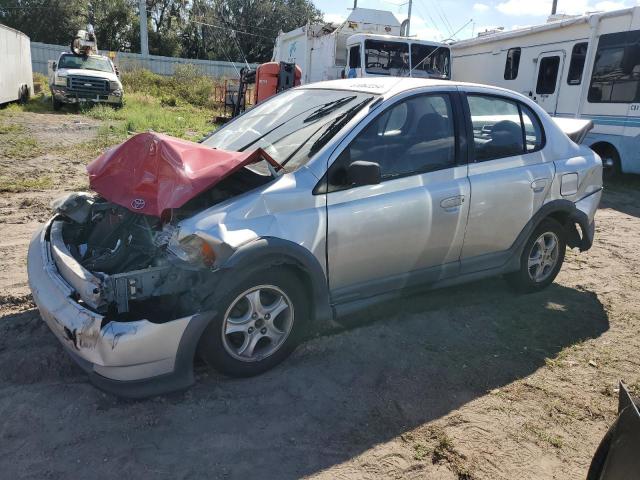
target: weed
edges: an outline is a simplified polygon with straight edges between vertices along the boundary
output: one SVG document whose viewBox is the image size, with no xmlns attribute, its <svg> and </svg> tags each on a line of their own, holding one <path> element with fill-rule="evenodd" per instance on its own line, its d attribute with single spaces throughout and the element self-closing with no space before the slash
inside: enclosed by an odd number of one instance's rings
<svg viewBox="0 0 640 480">
<path fill-rule="evenodd" d="M 15 193 L 29 191 L 50 189 L 53 185 L 51 178 L 46 176 L 31 178 L 13 178 L 6 176 L 0 176 L 0 192 L 8 192 Z"/>
<path fill-rule="evenodd" d="M 417 443 L 413 445 L 414 453 L 413 458 L 418 461 L 422 461 L 423 460 L 429 455 L 429 450 L 424 444 L 420 443 Z"/>
<path fill-rule="evenodd" d="M 530 433 L 538 440 L 548 444 L 556 448 L 560 449 L 563 445 L 563 441 L 561 438 L 546 431 L 541 427 L 530 422 L 526 422 L 523 427 L 526 431 Z"/>
</svg>

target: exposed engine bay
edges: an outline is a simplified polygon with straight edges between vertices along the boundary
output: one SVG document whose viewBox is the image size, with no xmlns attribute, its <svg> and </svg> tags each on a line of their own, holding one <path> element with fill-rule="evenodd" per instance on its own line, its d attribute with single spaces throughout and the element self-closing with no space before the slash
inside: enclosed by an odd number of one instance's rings
<svg viewBox="0 0 640 480">
<path fill-rule="evenodd" d="M 169 252 L 167 248 L 180 220 L 187 218 L 205 209 L 271 181 L 274 177 L 260 174 L 248 168 L 242 168 L 213 187 L 192 198 L 180 208 L 171 210 L 168 215 L 160 217 L 138 213 L 109 201 L 96 194 L 81 192 L 71 194 L 55 202 L 53 206 L 60 221 L 52 228 L 51 237 L 59 235 L 65 249 L 84 269 L 99 280 L 99 292 L 95 292 L 99 300 L 82 299 L 89 306 L 112 319 L 124 320 L 153 312 L 156 320 L 169 319 L 185 313 L 193 313 L 193 301 L 188 302 L 191 312 L 184 312 L 183 294 L 194 291 L 193 286 L 200 284 L 209 271 L 181 261 Z"/>
</svg>

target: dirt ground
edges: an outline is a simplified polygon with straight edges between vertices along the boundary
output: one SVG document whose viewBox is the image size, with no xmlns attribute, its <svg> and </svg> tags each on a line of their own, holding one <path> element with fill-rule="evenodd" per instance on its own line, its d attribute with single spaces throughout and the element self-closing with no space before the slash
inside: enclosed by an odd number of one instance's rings
<svg viewBox="0 0 640 480">
<path fill-rule="evenodd" d="M 39 156 L 18 161 L 0 153 L 0 174 L 26 177 L 46 174 L 51 183 L 45 190 L 0 194 L 0 469 L 3 478 L 150 478 L 371 479 L 386 478 L 473 479 L 584 479 L 593 451 L 615 416 L 619 379 L 640 390 L 640 308 L 638 246 L 640 235 L 640 181 L 627 178 L 607 189 L 597 215 L 596 245 L 586 254 L 569 253 L 556 283 L 541 293 L 525 296 L 513 295 L 503 280 L 497 279 L 427 293 L 402 300 L 355 319 L 351 328 L 306 342 L 281 366 L 259 377 L 237 381 L 198 367 L 197 384 L 188 391 L 140 401 L 125 401 L 100 392 L 89 384 L 84 373 L 69 360 L 32 305 L 26 281 L 26 251 L 31 232 L 48 216 L 48 202 L 70 185 L 83 185 L 86 158 L 70 159 L 68 152 L 95 133 L 99 124 L 77 115 L 15 113 L 0 122 L 20 125 L 40 142 Z"/>
</svg>

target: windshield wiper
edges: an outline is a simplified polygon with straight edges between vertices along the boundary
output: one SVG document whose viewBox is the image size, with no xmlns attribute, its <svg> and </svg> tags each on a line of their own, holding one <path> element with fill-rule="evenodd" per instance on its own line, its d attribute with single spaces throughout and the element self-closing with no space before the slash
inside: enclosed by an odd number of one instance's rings
<svg viewBox="0 0 640 480">
<path fill-rule="evenodd" d="M 356 94 L 351 96 L 345 97 L 326 103 L 322 105 L 305 118 L 303 122 L 305 123 L 313 121 L 323 117 L 339 108 L 349 102 L 356 98 Z"/>
<path fill-rule="evenodd" d="M 365 106 L 375 97 L 371 96 L 366 98 L 357 104 L 346 110 L 332 121 L 327 128 L 310 147 L 309 156 L 315 153 L 319 150 L 341 129 Z"/>
</svg>

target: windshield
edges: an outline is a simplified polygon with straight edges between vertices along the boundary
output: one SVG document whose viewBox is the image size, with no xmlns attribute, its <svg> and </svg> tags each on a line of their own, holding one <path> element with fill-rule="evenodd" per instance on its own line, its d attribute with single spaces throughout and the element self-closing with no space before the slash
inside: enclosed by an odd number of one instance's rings
<svg viewBox="0 0 640 480">
<path fill-rule="evenodd" d="M 87 57 L 72 55 L 62 55 L 58 64 L 58 68 L 63 69 L 85 69 L 113 73 L 110 61 L 105 58 L 93 56 L 87 56 Z"/>
<path fill-rule="evenodd" d="M 310 89 L 296 89 L 286 91 L 253 108 L 240 117 L 214 132 L 203 144 L 215 148 L 232 151 L 262 148 L 275 160 L 289 171 L 294 170 L 308 161 L 315 152 L 340 130 L 345 123 L 345 119 L 349 119 L 372 99 L 373 95 L 353 91 Z"/>
<path fill-rule="evenodd" d="M 365 63 L 366 73 L 374 75 L 384 75 L 399 76 L 409 71 L 409 47 L 407 43 L 401 42 L 370 40 L 365 40 Z"/>
<path fill-rule="evenodd" d="M 417 77 L 424 77 L 450 79 L 450 64 L 449 49 L 441 46 L 433 46 L 417 44 L 411 44 L 411 56 L 412 76 Z"/>
</svg>

